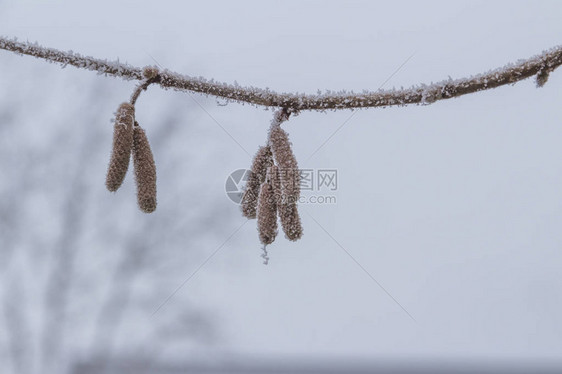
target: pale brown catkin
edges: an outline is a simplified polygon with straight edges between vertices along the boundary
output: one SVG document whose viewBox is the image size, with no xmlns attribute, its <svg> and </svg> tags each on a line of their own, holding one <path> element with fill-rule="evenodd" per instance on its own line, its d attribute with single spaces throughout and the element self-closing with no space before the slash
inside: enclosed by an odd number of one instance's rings
<svg viewBox="0 0 562 374">
<path fill-rule="evenodd" d="M 258 198 L 261 184 L 265 182 L 267 170 L 267 168 L 273 164 L 271 150 L 269 146 L 261 146 L 258 150 L 253 160 L 252 166 L 242 199 L 241 206 L 243 216 L 249 219 L 256 219 Z"/>
<path fill-rule="evenodd" d="M 109 191 L 113 192 L 117 190 L 122 184 L 128 169 L 133 143 L 133 129 L 135 110 L 134 106 L 129 103 L 122 103 L 118 109 L 115 118 L 112 152 L 106 178 L 106 186 Z"/>
<path fill-rule="evenodd" d="M 268 170 L 267 174 L 267 178 L 273 189 L 274 196 L 275 198 L 275 202 L 277 206 L 280 205 L 282 200 L 281 185 L 279 173 L 279 169 L 276 165 L 272 165 Z"/>
<path fill-rule="evenodd" d="M 283 199 L 287 201 L 287 202 L 292 201 L 296 202 L 300 196 L 300 175 L 296 158 L 291 148 L 291 144 L 287 133 L 281 128 L 279 124 L 274 122 L 270 128 L 269 137 L 269 143 L 271 147 L 274 159 L 278 166 L 282 189 Z"/>
<path fill-rule="evenodd" d="M 262 184 L 259 195 L 257 211 L 258 227 L 259 237 L 262 244 L 267 245 L 273 243 L 277 234 L 277 213 L 274 193 L 273 188 L 269 182 L 267 182 Z"/>
<path fill-rule="evenodd" d="M 279 169 L 275 164 L 268 169 L 268 179 L 272 186 L 278 214 L 284 231 L 286 236 L 289 240 L 295 241 L 301 238 L 303 232 L 296 202 L 292 201 L 284 201 L 281 190 L 281 184 L 279 172 Z"/>
<path fill-rule="evenodd" d="M 280 182 L 281 197 L 277 207 L 278 212 L 283 230 L 287 239 L 295 241 L 301 238 L 303 233 L 301 222 L 298 212 L 297 203 L 300 196 L 300 174 L 295 156 L 292 150 L 288 135 L 280 126 L 282 122 L 287 120 L 289 115 L 286 111 L 282 110 L 277 112 L 270 127 L 269 140 L 275 162 L 278 166 L 277 172 Z"/>
<path fill-rule="evenodd" d="M 282 202 L 277 208 L 283 230 L 285 234 L 286 238 L 292 241 L 296 241 L 300 239 L 303 235 L 303 231 L 300 218 L 298 211 L 297 204 L 294 202 Z"/>
<path fill-rule="evenodd" d="M 133 163 L 135 171 L 135 176 L 137 187 L 137 199 L 139 207 L 144 213 L 150 213 L 154 211 L 157 205 L 156 192 L 156 168 L 152 152 L 145 131 L 135 121 L 134 131 L 133 154 Z"/>
</svg>

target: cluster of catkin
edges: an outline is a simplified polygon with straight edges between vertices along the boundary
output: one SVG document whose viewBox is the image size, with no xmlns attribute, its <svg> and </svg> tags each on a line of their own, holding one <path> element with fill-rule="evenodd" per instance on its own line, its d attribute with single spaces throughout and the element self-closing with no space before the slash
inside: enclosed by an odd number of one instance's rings
<svg viewBox="0 0 562 374">
<path fill-rule="evenodd" d="M 255 155 L 246 188 L 242 198 L 241 206 L 243 215 L 249 219 L 257 218 L 259 237 L 262 244 L 267 245 L 273 243 L 278 232 L 277 223 L 278 216 L 287 240 L 296 241 L 302 237 L 302 227 L 297 208 L 297 203 L 300 196 L 300 175 L 297 162 L 292 150 L 288 135 L 279 125 L 288 119 L 289 113 L 283 110 L 276 112 L 270 128 L 267 145 L 260 147 Z"/>
<path fill-rule="evenodd" d="M 139 208 L 146 213 L 152 213 L 156 208 L 156 168 L 152 152 L 145 132 L 139 125 L 135 118 L 135 108 L 133 104 L 126 102 L 120 105 L 118 109 L 115 117 L 112 152 L 106 179 L 106 186 L 109 191 L 114 192 L 120 187 L 124 180 L 129 166 L 130 159 L 132 153 L 135 177 L 137 188 L 137 197 Z"/>
</svg>

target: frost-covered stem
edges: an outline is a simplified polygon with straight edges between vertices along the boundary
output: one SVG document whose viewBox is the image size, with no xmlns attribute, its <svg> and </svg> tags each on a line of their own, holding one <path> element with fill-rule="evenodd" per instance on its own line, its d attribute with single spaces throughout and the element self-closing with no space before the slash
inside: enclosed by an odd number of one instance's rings
<svg viewBox="0 0 562 374">
<path fill-rule="evenodd" d="M 335 110 L 342 109 L 399 106 L 414 104 L 428 104 L 438 101 L 515 83 L 522 80 L 546 71 L 551 72 L 562 64 L 562 46 L 558 46 L 526 60 L 475 76 L 454 80 L 450 79 L 431 85 L 418 85 L 408 89 L 394 90 L 365 91 L 361 93 L 334 93 L 330 92 L 313 95 L 286 93 L 278 93 L 270 90 L 229 84 L 182 75 L 166 70 L 159 72 L 158 84 L 164 88 L 170 88 L 182 91 L 196 92 L 233 101 L 268 107 L 280 107 L 298 111 L 307 110 Z M 144 80 L 142 69 L 118 62 L 113 62 L 79 55 L 73 52 L 65 52 L 31 43 L 18 41 L 0 37 L 0 48 L 20 54 L 29 55 L 66 66 L 70 65 L 108 75 L 117 76 L 127 80 Z"/>
<path fill-rule="evenodd" d="M 291 114 L 291 113 L 295 111 L 290 109 L 286 107 L 282 107 L 282 108 L 278 110 L 274 113 L 274 117 L 272 121 L 271 126 L 280 126 L 283 122 L 288 121 Z"/>
<path fill-rule="evenodd" d="M 118 62 L 109 62 L 105 60 L 98 59 L 88 56 L 82 56 L 71 51 L 67 52 L 60 51 L 56 49 L 42 47 L 36 43 L 22 42 L 18 42 L 17 40 L 0 37 L 0 48 L 20 54 L 28 55 L 32 56 L 65 66 L 70 65 L 80 68 L 99 72 L 97 73 L 122 77 L 127 80 L 143 80 L 142 69 Z"/>
<path fill-rule="evenodd" d="M 143 91 L 147 89 L 149 85 L 158 81 L 158 78 L 150 78 L 152 79 L 147 79 L 145 80 L 140 84 L 136 87 L 132 95 L 131 94 L 130 104 L 134 106 L 135 105 L 138 98 L 142 92 Z"/>
</svg>

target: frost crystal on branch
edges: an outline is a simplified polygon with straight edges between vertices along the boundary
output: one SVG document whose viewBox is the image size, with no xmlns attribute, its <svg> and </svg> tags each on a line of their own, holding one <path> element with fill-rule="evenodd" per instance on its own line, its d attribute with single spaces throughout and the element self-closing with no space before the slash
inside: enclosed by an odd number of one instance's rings
<svg viewBox="0 0 562 374">
<path fill-rule="evenodd" d="M 109 191 L 114 192 L 120 187 L 125 177 L 127 172 L 131 154 L 131 150 L 133 145 L 133 128 L 135 107 L 128 103 L 122 103 L 116 114 L 115 119 L 112 150 L 111 157 L 106 178 L 106 186 Z"/>
<path fill-rule="evenodd" d="M 152 79 L 156 78 L 159 73 L 159 69 L 155 66 L 147 66 L 143 68 L 143 76 L 147 79 Z"/>
<path fill-rule="evenodd" d="M 367 91 L 359 93 L 341 91 L 337 92 L 330 91 L 316 94 L 280 93 L 267 89 L 223 83 L 198 77 L 193 77 L 164 70 L 158 73 L 159 80 L 155 83 L 164 88 L 170 88 L 181 91 L 196 92 L 236 102 L 247 103 L 257 106 L 284 108 L 295 111 L 314 110 L 320 111 L 359 108 L 429 104 L 439 100 L 447 99 L 515 83 L 536 75 L 546 68 L 546 73 L 552 72 L 562 64 L 562 46 L 558 46 L 526 60 L 521 60 L 516 64 L 509 64 L 500 68 L 466 78 L 444 80 L 432 85 L 433 89 L 429 93 L 424 85 L 413 86 L 408 89 Z M 84 56 L 71 52 L 65 52 L 31 43 L 18 42 L 17 40 L 0 37 L 0 48 L 19 54 L 29 55 L 65 66 L 69 65 L 127 79 L 144 80 L 145 76 L 142 69 L 125 64 Z M 543 84 L 543 80 L 539 79 L 536 83 Z M 154 74 L 150 71 L 149 76 Z"/>
</svg>

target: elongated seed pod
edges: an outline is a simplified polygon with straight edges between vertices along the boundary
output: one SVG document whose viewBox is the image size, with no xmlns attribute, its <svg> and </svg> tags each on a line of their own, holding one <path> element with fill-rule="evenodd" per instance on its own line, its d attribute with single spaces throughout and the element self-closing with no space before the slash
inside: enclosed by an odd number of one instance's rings
<svg viewBox="0 0 562 374">
<path fill-rule="evenodd" d="M 257 210 L 258 197 L 260 190 L 260 185 L 265 182 L 267 168 L 273 164 L 271 150 L 269 146 L 261 146 L 254 157 L 251 171 L 246 186 L 245 191 L 242 197 L 241 206 L 243 216 L 249 219 L 255 219 Z"/>
<path fill-rule="evenodd" d="M 133 155 L 133 161 L 135 172 L 135 176 L 137 187 L 137 199 L 139 207 L 144 213 L 150 213 L 155 210 L 157 205 L 156 192 L 156 168 L 152 152 L 145 131 L 135 121 L 134 132 Z"/>
<path fill-rule="evenodd" d="M 262 244 L 267 245 L 273 243 L 277 234 L 277 214 L 276 205 L 273 188 L 270 183 L 262 183 L 260 190 L 257 211 L 258 227 L 259 237 Z"/>
<path fill-rule="evenodd" d="M 285 234 L 286 238 L 292 241 L 296 241 L 302 237 L 303 232 L 300 217 L 298 213 L 297 204 L 294 202 L 283 202 L 277 206 L 277 208 L 283 230 Z"/>
<path fill-rule="evenodd" d="M 275 162 L 278 165 L 281 182 L 283 198 L 289 201 L 297 201 L 300 196 L 300 175 L 297 162 L 292 150 L 288 135 L 279 125 L 278 123 L 274 122 L 270 128 L 269 137 L 269 141 Z"/>
<path fill-rule="evenodd" d="M 109 191 L 113 192 L 117 190 L 122 184 L 128 169 L 133 141 L 133 129 L 135 110 L 134 106 L 129 103 L 122 103 L 118 109 L 115 119 L 112 150 L 111 157 L 106 178 L 106 186 Z"/>
<path fill-rule="evenodd" d="M 300 219 L 297 208 L 296 201 L 289 200 L 285 200 L 281 191 L 281 184 L 279 172 L 279 169 L 275 164 L 268 169 L 268 180 L 272 187 L 277 210 L 285 236 L 290 240 L 295 241 L 302 237 L 302 228 Z"/>
<path fill-rule="evenodd" d="M 282 200 L 281 185 L 279 173 L 279 168 L 275 165 L 270 166 L 268 169 L 267 179 L 271 185 L 272 186 L 275 200 L 275 202 L 277 206 L 281 204 Z"/>
<path fill-rule="evenodd" d="M 275 115 L 270 128 L 269 137 L 269 143 L 271 147 L 275 163 L 278 165 L 277 174 L 279 177 L 279 182 L 276 181 L 274 171 L 272 171 L 271 176 L 273 185 L 280 185 L 281 197 L 277 205 L 277 209 L 283 230 L 287 239 L 295 241 L 301 238 L 303 233 L 301 222 L 298 212 L 297 203 L 300 196 L 300 175 L 297 162 L 292 150 L 288 135 L 279 125 L 288 119 L 289 115 L 286 110 L 279 110 Z"/>
</svg>

